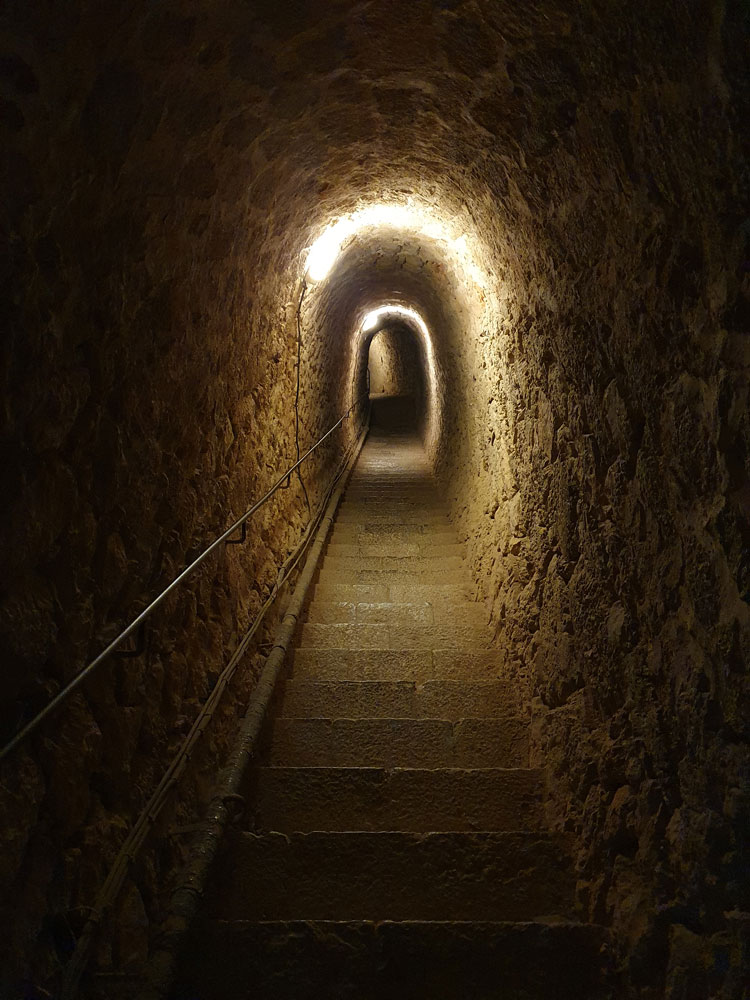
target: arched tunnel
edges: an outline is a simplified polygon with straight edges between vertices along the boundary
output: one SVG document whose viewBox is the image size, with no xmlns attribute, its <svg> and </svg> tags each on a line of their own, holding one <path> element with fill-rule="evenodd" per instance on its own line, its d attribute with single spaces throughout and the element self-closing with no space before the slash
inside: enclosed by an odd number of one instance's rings
<svg viewBox="0 0 750 1000">
<path fill-rule="evenodd" d="M 643 3 L 482 0 L 175 0 L 62 4 L 7 0 L 0 14 L 2 214 L 2 578 L 0 582 L 1 715 L 0 994 L 6 998 L 178 996 L 470 997 L 747 998 L 750 980 L 750 281 L 748 5 L 737 0 Z M 521 701 L 541 828 L 567 846 L 571 907 L 499 919 L 489 904 L 509 894 L 507 872 L 485 859 L 476 889 L 490 909 L 444 946 L 442 912 L 420 914 L 421 926 L 382 913 L 366 930 L 314 928 L 304 907 L 282 936 L 298 948 L 274 980 L 261 979 L 281 943 L 241 934 L 230 953 L 255 955 L 243 987 L 192 987 L 182 957 L 156 990 L 153 965 L 178 926 L 197 967 L 213 945 L 171 902 L 177 879 L 199 899 L 211 890 L 184 877 L 249 704 L 253 705 L 305 562 L 295 559 L 372 419 L 365 449 L 392 447 L 374 425 L 394 397 L 409 397 L 407 480 L 421 464 L 461 550 L 471 600 L 483 606 L 496 675 Z M 280 479 L 272 498 L 207 557 L 80 685 L 75 679 L 172 581 Z M 487 803 L 505 794 L 502 762 L 482 794 Z M 452 855 L 433 878 L 449 880 L 464 862 Z M 344 416 L 344 420 L 292 474 L 286 472 Z M 423 962 L 437 979 L 399 980 Z M 455 836 L 425 826 L 416 839 Z M 592 951 L 570 943 L 591 929 Z M 362 480 L 362 457 L 345 496 Z M 367 858 L 374 887 L 383 873 Z"/>
</svg>

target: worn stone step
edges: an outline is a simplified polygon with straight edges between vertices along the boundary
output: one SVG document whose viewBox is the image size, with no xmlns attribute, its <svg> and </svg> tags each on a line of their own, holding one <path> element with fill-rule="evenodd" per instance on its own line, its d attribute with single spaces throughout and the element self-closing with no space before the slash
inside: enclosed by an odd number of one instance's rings
<svg viewBox="0 0 750 1000">
<path fill-rule="evenodd" d="M 395 512 L 391 510 L 375 510 L 370 507 L 350 507 L 342 506 L 337 513 L 337 522 L 341 524 L 356 523 L 374 527 L 381 524 L 386 525 L 395 524 L 402 525 L 411 524 L 423 526 L 427 528 L 432 525 L 447 527 L 450 523 L 447 514 L 429 511 L 420 508 Z"/>
<path fill-rule="evenodd" d="M 326 549 L 326 558 L 370 559 L 374 558 L 455 559 L 464 560 L 464 546 L 454 543 L 445 543 L 433 540 L 428 536 L 421 536 L 421 539 L 408 542 L 382 539 L 378 541 L 350 543 L 344 543 L 331 540 Z"/>
<path fill-rule="evenodd" d="M 401 500 L 415 497 L 428 503 L 443 505 L 443 501 L 436 490 L 434 482 L 420 473 L 412 476 L 395 476 L 391 470 L 386 469 L 382 474 L 364 477 L 352 476 L 343 499 L 348 500 L 360 498 L 378 500 L 382 498 Z"/>
<path fill-rule="evenodd" d="M 425 572 L 469 572 L 462 556 L 439 557 L 426 555 L 417 557 L 413 556 L 343 556 L 326 554 L 321 567 L 324 572 L 345 573 L 352 570 L 359 571 L 375 570 L 390 572 L 403 572 L 412 575 L 418 575 Z"/>
<path fill-rule="evenodd" d="M 342 502 L 357 503 L 419 503 L 429 507 L 446 509 L 446 505 L 437 495 L 433 484 L 425 483 L 424 479 L 400 480 L 395 482 L 391 479 L 384 478 L 378 482 L 358 483 L 354 481 L 349 485 Z"/>
<path fill-rule="evenodd" d="M 345 718 L 350 719 L 387 718 L 459 720 L 465 718 L 490 718 L 517 712 L 519 706 L 515 687 L 506 681 L 488 681 L 477 683 L 461 681 L 430 680 L 423 682 L 397 681 L 305 680 L 292 678 L 285 683 L 279 717 L 302 718 Z"/>
<path fill-rule="evenodd" d="M 265 763 L 276 766 L 304 766 L 341 767 L 356 766 L 430 768 L 527 767 L 529 762 L 528 721 L 518 716 L 508 716 L 503 718 L 450 720 L 416 719 L 276 718 L 266 742 Z"/>
<path fill-rule="evenodd" d="M 444 575 L 442 580 L 427 579 L 426 575 L 404 582 L 390 582 L 389 587 L 389 601 L 396 603 L 425 602 L 433 604 L 455 602 L 457 595 L 462 600 L 474 601 L 474 591 L 472 586 L 466 582 L 466 578 L 461 574 L 451 581 Z"/>
<path fill-rule="evenodd" d="M 532 830 L 540 827 L 540 772 L 529 769 L 459 769 L 311 768 L 259 767 L 252 773 L 250 798 L 254 805 L 252 826 L 257 830 L 285 832 L 339 830 L 352 831 L 377 830 L 424 832 L 480 830 Z"/>
<path fill-rule="evenodd" d="M 465 547 L 460 545 L 456 536 L 452 529 L 446 530 L 442 529 L 438 532 L 401 532 L 397 534 L 389 530 L 380 534 L 373 531 L 364 532 L 355 530 L 358 526 L 350 525 L 351 530 L 333 531 L 330 536 L 328 550 L 335 546 L 348 546 L 360 549 L 367 547 L 371 550 L 366 554 L 371 554 L 374 549 L 386 554 L 394 554 L 397 549 L 408 548 L 413 555 L 417 549 L 417 554 L 437 548 L 449 548 L 459 546 L 455 552 L 445 554 L 465 555 Z"/>
<path fill-rule="evenodd" d="M 527 920 L 548 916 L 564 916 L 572 914 L 574 879 L 566 843 L 557 836 L 537 831 L 417 833 L 401 832 L 365 832 L 255 833 L 231 831 L 207 894 L 207 914 L 227 919 L 259 919 Z"/>
<path fill-rule="evenodd" d="M 454 583 L 424 583 L 420 580 L 406 583 L 337 583 L 333 577 L 318 581 L 313 592 L 313 601 L 353 601 L 367 603 L 425 603 L 436 604 L 473 601 L 473 589 L 465 580 Z"/>
<path fill-rule="evenodd" d="M 376 525 L 360 524 L 341 524 L 336 521 L 330 536 L 331 542 L 344 544 L 415 543 L 431 542 L 437 544 L 453 544 L 457 541 L 455 531 L 452 526 L 427 526 L 415 524 L 408 525 L 380 523 Z"/>
<path fill-rule="evenodd" d="M 355 623 L 332 624 L 304 623 L 299 630 L 299 647 L 312 646 L 320 648 L 380 649 L 427 649 L 442 648 L 481 649 L 491 647 L 494 637 L 490 629 L 462 625 L 424 624 L 404 622 L 367 624 Z"/>
<path fill-rule="evenodd" d="M 369 584 L 383 586 L 395 586 L 406 587 L 432 585 L 444 586 L 451 585 L 468 589 L 470 585 L 468 575 L 465 569 L 446 569 L 426 568 L 415 571 L 413 567 L 405 567 L 400 570 L 364 569 L 355 565 L 350 568 L 332 568 L 325 563 L 319 573 L 318 582 L 325 585 L 338 584 Z"/>
<path fill-rule="evenodd" d="M 423 535 L 428 536 L 432 528 L 443 530 L 452 528 L 447 514 L 432 510 L 425 509 L 422 505 L 395 508 L 391 505 L 374 506 L 370 505 L 367 507 L 349 508 L 340 508 L 336 518 L 343 525 L 352 524 L 367 525 L 372 532 L 398 525 L 406 527 L 421 527 Z"/>
<path fill-rule="evenodd" d="M 313 588 L 312 599 L 311 603 L 320 601 L 325 602 L 377 602 L 388 601 L 389 591 L 388 584 L 347 584 L 322 582 L 318 581 Z"/>
<path fill-rule="evenodd" d="M 343 501 L 338 510 L 339 515 L 355 515 L 359 521 L 364 522 L 370 520 L 378 522 L 387 517 L 390 521 L 405 523 L 404 518 L 413 516 L 420 519 L 416 522 L 427 525 L 434 521 L 446 525 L 450 524 L 448 511 L 441 506 L 427 504 L 422 501 L 386 501 L 378 502 L 374 501 L 350 502 Z"/>
<path fill-rule="evenodd" d="M 359 680 L 430 680 L 434 679 L 477 680 L 498 679 L 509 676 L 504 656 L 497 650 L 377 650 L 324 649 L 308 647 L 294 649 L 292 656 L 293 678 Z"/>
<path fill-rule="evenodd" d="M 354 623 L 367 624 L 407 622 L 413 623 L 430 624 L 434 622 L 434 616 L 432 606 L 428 604 L 397 604 L 389 602 L 330 602 L 315 600 L 308 606 L 305 617 L 306 622 L 321 624 L 333 624 Z"/>
<path fill-rule="evenodd" d="M 374 493 L 361 493 L 355 496 L 346 496 L 341 502 L 339 509 L 348 509 L 368 511 L 373 510 L 390 512 L 397 514 L 404 510 L 414 510 L 432 514 L 439 514 L 443 516 L 448 516 L 448 509 L 445 504 L 436 500 L 433 494 L 426 492 L 419 493 L 414 491 L 409 492 L 391 493 L 384 491 L 378 491 Z"/>
<path fill-rule="evenodd" d="M 419 557 L 422 551 L 419 542 L 393 542 L 389 544 L 378 542 L 360 544 L 344 543 L 337 542 L 332 539 L 326 547 L 326 557 L 335 557 L 358 558 L 377 556 L 385 556 L 401 558 Z"/>
<path fill-rule="evenodd" d="M 328 602 L 316 599 L 307 609 L 306 621 L 311 623 L 326 624 L 358 623 L 365 624 L 382 623 L 389 624 L 402 623 L 425 624 L 453 624 L 482 629 L 487 627 L 489 620 L 489 608 L 483 603 L 464 601 L 445 601 L 436 603 L 356 602 Z"/>
<path fill-rule="evenodd" d="M 618 994 L 605 988 L 601 954 L 606 940 L 603 928 L 570 922 L 544 922 L 346 921 L 241 921 L 201 920 L 196 923 L 175 994 L 176 1000 L 333 1000 L 577 1000 L 610 1000 Z"/>
<path fill-rule="evenodd" d="M 438 494 L 433 483 L 427 482 L 422 478 L 396 478 L 386 475 L 377 479 L 357 482 L 356 478 L 350 482 L 343 499 L 343 503 L 405 503 L 410 502 L 423 504 L 428 507 L 438 507 L 445 510 L 446 504 Z"/>
</svg>

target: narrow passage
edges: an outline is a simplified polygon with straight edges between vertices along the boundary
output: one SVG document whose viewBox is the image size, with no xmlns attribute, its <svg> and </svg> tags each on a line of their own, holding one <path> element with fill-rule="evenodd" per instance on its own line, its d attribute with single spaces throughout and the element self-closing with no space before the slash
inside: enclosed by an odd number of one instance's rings
<svg viewBox="0 0 750 1000">
<path fill-rule="evenodd" d="M 529 712 L 517 689 L 505 678 L 483 602 L 475 601 L 463 552 L 435 488 L 414 424 L 410 400 L 387 398 L 375 402 L 372 429 L 340 506 L 261 765 L 255 769 L 246 828 L 231 834 L 198 931 L 200 944 L 184 972 L 185 994 L 217 999 L 257 997 L 279 1000 L 397 998 L 581 998 L 591 995 L 602 937 L 597 929 L 573 920 L 573 872 L 562 839 L 543 830 L 541 773 L 529 768 Z"/>
</svg>

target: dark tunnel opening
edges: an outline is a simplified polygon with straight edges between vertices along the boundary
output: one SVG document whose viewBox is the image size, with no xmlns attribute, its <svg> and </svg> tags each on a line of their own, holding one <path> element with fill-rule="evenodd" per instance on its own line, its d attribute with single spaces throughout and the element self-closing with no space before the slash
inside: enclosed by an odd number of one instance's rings
<svg viewBox="0 0 750 1000">
<path fill-rule="evenodd" d="M 417 339 L 406 325 L 393 325 L 380 330 L 375 334 L 370 342 L 368 355 L 369 389 L 371 395 L 388 394 L 386 395 L 424 397 L 424 376 L 423 371 L 424 361 Z"/>
<path fill-rule="evenodd" d="M 427 370 L 428 361 L 425 345 L 406 323 L 388 323 L 373 334 L 367 349 L 367 376 L 369 395 L 371 403 L 371 426 L 377 428 L 396 423 L 412 430 L 424 441 L 427 419 L 426 408 L 428 404 L 427 384 L 429 377 Z"/>
</svg>

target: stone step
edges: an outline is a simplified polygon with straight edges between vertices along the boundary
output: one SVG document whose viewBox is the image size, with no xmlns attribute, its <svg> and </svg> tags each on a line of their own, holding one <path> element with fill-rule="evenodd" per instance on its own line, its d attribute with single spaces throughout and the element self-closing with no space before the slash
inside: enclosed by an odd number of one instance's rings
<svg viewBox="0 0 750 1000">
<path fill-rule="evenodd" d="M 383 478 L 380 482 L 351 482 L 343 498 L 343 502 L 356 503 L 420 503 L 427 507 L 446 509 L 446 505 L 437 495 L 433 484 L 425 483 L 424 479 L 396 480 Z"/>
<path fill-rule="evenodd" d="M 365 832 L 255 833 L 230 831 L 222 857 L 218 860 L 206 899 L 208 915 L 228 919 L 325 919 L 452 920 L 527 920 L 572 914 L 574 877 L 565 843 L 560 837 L 538 831 L 418 833 L 400 832 Z"/>
<path fill-rule="evenodd" d="M 344 544 L 357 544 L 416 543 L 430 542 L 441 544 L 455 544 L 457 535 L 452 527 L 413 525 L 405 525 L 383 523 L 375 525 L 361 524 L 340 524 L 335 522 L 329 541 Z"/>
<path fill-rule="evenodd" d="M 449 511 L 446 505 L 435 498 L 434 494 L 429 491 L 419 491 L 411 490 L 393 491 L 378 490 L 367 492 L 363 491 L 356 494 L 347 494 L 340 503 L 340 509 L 383 510 L 391 511 L 395 513 L 405 509 L 418 510 L 448 516 Z"/>
<path fill-rule="evenodd" d="M 422 505 L 395 508 L 391 505 L 350 507 L 340 507 L 336 520 L 345 525 L 355 523 L 362 525 L 368 524 L 375 530 L 382 525 L 389 527 L 393 524 L 422 526 L 424 535 L 429 534 L 429 529 L 434 526 L 443 529 L 451 527 L 447 514 L 427 509 Z"/>
<path fill-rule="evenodd" d="M 540 772 L 529 769 L 454 769 L 310 768 L 260 767 L 253 772 L 250 799 L 254 804 L 253 827 L 257 830 L 282 832 L 307 831 L 392 831 L 425 832 L 482 830 L 531 830 L 540 828 Z"/>
<path fill-rule="evenodd" d="M 398 521 L 404 513 L 413 513 L 448 520 L 449 512 L 446 506 L 440 503 L 432 502 L 425 498 L 415 497 L 392 498 L 384 497 L 375 497 L 352 499 L 345 498 L 339 505 L 339 511 L 348 513 L 352 512 L 360 514 L 366 520 L 371 513 L 378 516 L 389 515 L 394 520 Z"/>
<path fill-rule="evenodd" d="M 364 650 L 324 649 L 309 647 L 294 649 L 292 663 L 292 677 L 296 678 L 343 680 L 393 680 L 420 681 L 440 679 L 470 681 L 501 679 L 509 675 L 503 655 L 496 649 L 466 651 L 446 649 L 438 650 Z"/>
<path fill-rule="evenodd" d="M 437 579 L 428 579 L 426 574 L 416 579 L 410 580 L 406 583 L 397 581 L 389 583 L 389 601 L 396 603 L 425 602 L 435 604 L 445 601 L 454 601 L 458 593 L 462 600 L 474 601 L 473 587 L 465 581 L 463 574 L 456 574 L 455 578 L 451 580 L 444 573 L 440 581 L 440 574 L 433 574 Z"/>
<path fill-rule="evenodd" d="M 433 484 L 420 472 L 413 476 L 393 475 L 385 469 L 381 471 L 371 470 L 367 476 L 358 479 L 356 475 L 352 477 L 344 494 L 344 501 L 385 498 L 397 500 L 412 496 L 418 496 L 428 502 L 441 503 L 442 501 Z"/>
<path fill-rule="evenodd" d="M 377 556 L 383 556 L 403 558 L 419 557 L 422 552 L 422 546 L 416 542 L 392 542 L 388 545 L 384 542 L 374 542 L 362 544 L 342 543 L 331 539 L 326 548 L 326 557 L 337 557 L 358 558 Z"/>
<path fill-rule="evenodd" d="M 436 491 L 434 484 L 421 479 L 395 479 L 385 476 L 378 480 L 360 481 L 352 480 L 343 497 L 343 503 L 418 503 L 427 507 L 446 509 L 446 505 Z"/>
<path fill-rule="evenodd" d="M 345 573 L 352 571 L 366 571 L 371 570 L 407 573 L 411 575 L 417 575 L 427 572 L 464 572 L 468 575 L 467 566 L 462 556 L 443 557 L 426 555 L 417 557 L 407 556 L 343 556 L 326 554 L 323 559 L 322 572 Z"/>
<path fill-rule="evenodd" d="M 567 1000 L 591 1000 L 617 995 L 602 987 L 601 954 L 605 939 L 603 928 L 569 922 L 543 923 L 412 921 L 307 921 L 269 922 L 201 920 L 196 923 L 177 988 L 177 1000 L 334 1000 Z"/>
<path fill-rule="evenodd" d="M 374 527 L 381 525 L 419 525 L 428 530 L 433 525 L 448 528 L 450 524 L 447 514 L 429 511 L 421 507 L 413 509 L 396 512 L 392 510 L 380 509 L 376 510 L 371 507 L 360 506 L 350 507 L 342 505 L 337 512 L 337 524 L 361 524 Z"/>
<path fill-rule="evenodd" d="M 491 718 L 517 712 L 519 707 L 516 688 L 506 681 L 489 681 L 474 683 L 459 681 L 430 680 L 422 683 L 403 681 L 357 681 L 341 680 L 327 681 L 292 679 L 285 683 L 279 717 L 298 718 L 371 719 L 384 718 L 460 720 L 466 718 Z"/>
<path fill-rule="evenodd" d="M 318 581 L 313 589 L 312 604 L 319 601 L 328 603 L 333 602 L 387 602 L 389 598 L 389 587 L 385 584 L 346 584 L 322 582 Z"/>
<path fill-rule="evenodd" d="M 464 601 L 445 601 L 437 603 L 356 602 L 329 602 L 316 600 L 307 607 L 306 621 L 311 623 L 326 624 L 358 623 L 365 624 L 392 624 L 401 623 L 424 624 L 453 624 L 485 630 L 489 622 L 489 607 L 484 603 Z"/>
<path fill-rule="evenodd" d="M 367 584 L 330 582 L 326 580 L 317 582 L 313 594 L 313 601 L 338 601 L 364 603 L 429 603 L 434 605 L 469 601 L 473 601 L 473 589 L 467 582 L 428 584 L 418 581 L 405 584 L 371 583 Z"/>
<path fill-rule="evenodd" d="M 308 606 L 305 617 L 306 622 L 320 624 L 334 624 L 353 623 L 368 624 L 405 622 L 410 623 L 430 624 L 434 622 L 434 615 L 432 606 L 428 604 L 397 604 L 389 602 L 330 602 L 316 600 Z"/>
<path fill-rule="evenodd" d="M 276 718 L 267 739 L 266 762 L 274 766 L 450 768 L 529 767 L 528 720 L 515 716 L 502 718 L 449 720 L 417 719 Z"/>
<path fill-rule="evenodd" d="M 337 558 L 360 559 L 376 558 L 455 559 L 464 560 L 464 546 L 454 543 L 449 544 L 431 539 L 427 534 L 410 542 L 383 539 L 378 541 L 349 543 L 342 543 L 331 540 L 326 549 L 326 558 Z"/>
<path fill-rule="evenodd" d="M 332 568 L 325 564 L 319 573 L 318 582 L 326 585 L 337 584 L 367 584 L 385 586 L 415 586 L 436 585 L 440 586 L 451 585 L 466 588 L 470 586 L 468 575 L 465 569 L 422 569 L 415 572 L 412 566 L 399 570 L 365 569 L 355 565 L 348 569 L 340 568 Z M 392 596 L 393 601 L 400 599 Z"/>
<path fill-rule="evenodd" d="M 433 649 L 437 648 L 478 649 L 490 648 L 494 638 L 489 628 L 459 625 L 431 625 L 410 623 L 376 624 L 354 623 L 335 624 L 304 623 L 299 630 L 299 647 L 312 646 L 320 648 L 379 649 Z"/>
</svg>

